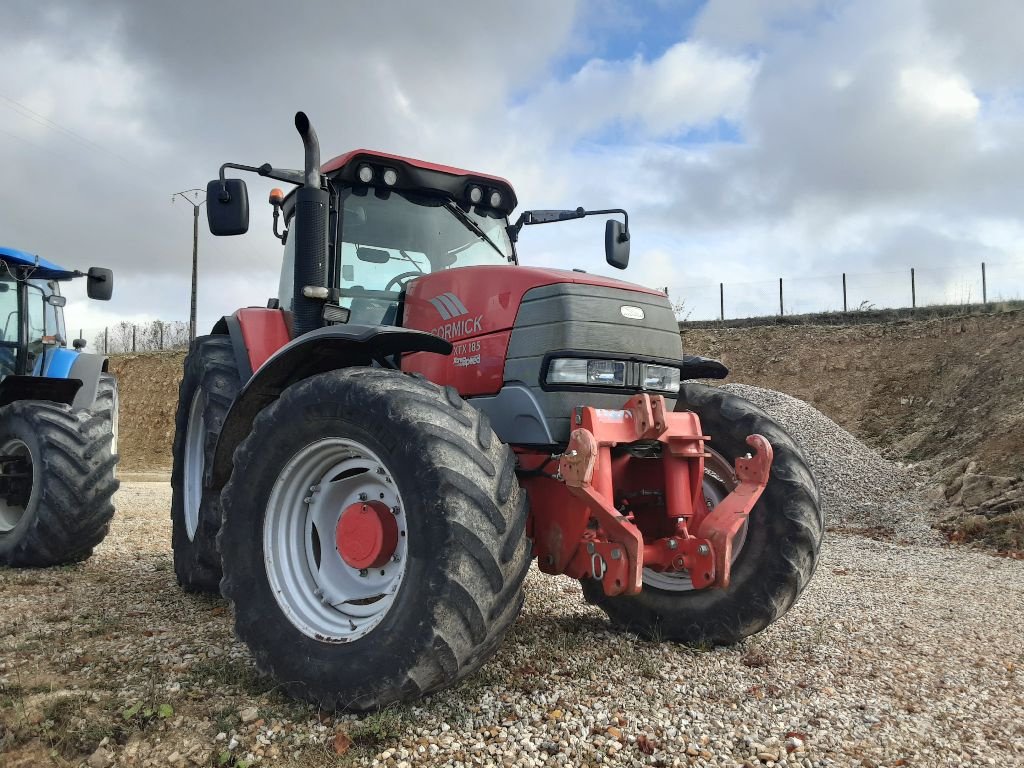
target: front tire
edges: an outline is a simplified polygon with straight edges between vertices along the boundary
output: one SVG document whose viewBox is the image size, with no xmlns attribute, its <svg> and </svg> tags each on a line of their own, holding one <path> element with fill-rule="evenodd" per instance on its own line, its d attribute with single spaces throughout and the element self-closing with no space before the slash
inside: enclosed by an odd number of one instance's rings
<svg viewBox="0 0 1024 768">
<path fill-rule="evenodd" d="M 112 498 L 119 485 L 114 474 L 118 457 L 111 450 L 110 418 L 92 411 L 73 411 L 66 405 L 41 401 L 17 401 L 0 409 L 0 454 L 15 461 L 5 461 L 4 477 L 0 482 L 0 565 L 45 567 L 82 561 L 90 556 L 93 550 L 107 535 L 114 512 Z"/>
<path fill-rule="evenodd" d="M 217 593 L 222 573 L 216 540 L 221 518 L 219 494 L 208 490 L 204 484 L 205 469 L 212 460 L 221 426 L 232 403 L 241 387 L 241 383 L 230 337 L 222 335 L 198 337 L 186 358 L 180 386 L 173 451 L 172 490 L 172 545 L 176 577 L 180 586 L 187 591 Z"/>
<path fill-rule="evenodd" d="M 290 387 L 258 416 L 252 431 L 235 452 L 233 473 L 222 494 L 224 517 L 219 539 L 224 565 L 223 593 L 233 604 L 236 633 L 250 648 L 258 670 L 279 680 L 289 693 L 329 709 L 369 709 L 414 698 L 450 685 L 478 669 L 493 652 L 520 610 L 531 547 L 525 533 L 527 501 L 515 477 L 513 453 L 495 437 L 485 416 L 466 404 L 454 390 L 387 369 L 355 368 L 317 375 Z M 343 519 L 371 502 L 379 502 L 381 515 L 394 514 L 397 546 L 382 552 L 387 563 L 364 569 L 352 566 Z"/>
<path fill-rule="evenodd" d="M 749 451 L 744 439 L 755 432 L 767 438 L 775 452 L 767 488 L 749 515 L 745 537 L 733 563 L 729 588 L 693 590 L 686 575 L 661 574 L 645 582 L 642 592 L 633 596 L 607 597 L 596 580 L 582 581 L 585 598 L 605 611 L 614 625 L 634 631 L 650 639 L 679 641 L 699 645 L 731 644 L 760 631 L 782 616 L 794 603 L 814 572 L 822 540 L 824 527 L 816 482 L 798 446 L 783 428 L 749 401 L 721 389 L 689 382 L 681 390 L 675 410 L 691 410 L 698 414 L 704 433 L 711 436 L 710 447 L 729 464 Z"/>
</svg>

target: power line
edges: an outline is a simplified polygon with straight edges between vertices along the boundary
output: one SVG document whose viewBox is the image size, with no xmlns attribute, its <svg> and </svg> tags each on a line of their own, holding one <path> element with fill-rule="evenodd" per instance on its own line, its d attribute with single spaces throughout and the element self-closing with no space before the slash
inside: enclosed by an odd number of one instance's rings
<svg viewBox="0 0 1024 768">
<path fill-rule="evenodd" d="M 86 146 L 109 155 L 128 165 L 140 170 L 144 170 L 135 163 L 66 127 L 35 111 L 14 99 L 0 93 L 0 98 L 8 108 L 16 112 L 26 119 L 61 133 L 68 137 L 73 139 Z"/>
</svg>

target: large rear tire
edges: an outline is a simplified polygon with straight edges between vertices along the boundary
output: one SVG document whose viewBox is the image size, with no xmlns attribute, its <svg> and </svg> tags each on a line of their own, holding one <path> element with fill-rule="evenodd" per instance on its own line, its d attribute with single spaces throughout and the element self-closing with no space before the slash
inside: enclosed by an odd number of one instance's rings
<svg viewBox="0 0 1024 768">
<path fill-rule="evenodd" d="M 118 457 L 112 450 L 112 437 L 110 415 L 90 410 L 75 412 L 67 405 L 40 401 L 19 401 L 0 408 L 0 454 L 14 461 L 6 461 L 0 501 L 0 564 L 8 566 L 53 566 L 86 560 L 107 534 L 114 511 L 112 498 L 119 485 L 114 473 Z"/>
<path fill-rule="evenodd" d="M 228 410 L 241 387 L 241 383 L 230 337 L 222 335 L 198 337 L 184 362 L 184 374 L 180 385 L 173 453 L 172 488 L 172 543 L 175 571 L 179 586 L 188 591 L 217 593 L 222 573 L 216 538 L 220 526 L 221 514 L 219 494 L 208 490 L 204 484 L 205 469 L 212 460 L 220 430 Z"/>
<path fill-rule="evenodd" d="M 710 446 L 728 465 L 749 451 L 745 438 L 754 433 L 764 435 L 775 449 L 768 486 L 750 514 L 740 550 L 733 561 L 730 588 L 693 590 L 687 575 L 659 574 L 648 580 L 639 595 L 607 597 L 598 582 L 589 579 L 582 582 L 585 598 L 605 611 L 613 623 L 650 639 L 679 641 L 699 645 L 730 644 L 761 631 L 784 614 L 793 605 L 815 571 L 824 529 L 816 482 L 798 446 L 782 427 L 749 401 L 720 389 L 696 383 L 683 384 L 675 410 L 691 410 L 698 414 L 704 433 L 712 436 Z M 704 483 L 710 497 L 721 496 L 722 469 L 712 475 L 710 469 Z"/>
<path fill-rule="evenodd" d="M 454 390 L 387 369 L 355 368 L 317 375 L 292 386 L 258 415 L 252 431 L 235 452 L 233 473 L 222 494 L 223 522 L 219 538 L 224 567 L 223 593 L 233 604 L 236 634 L 247 644 L 260 671 L 277 679 L 289 693 L 328 709 L 370 709 L 413 698 L 448 686 L 477 670 L 494 651 L 520 610 L 531 547 L 525 532 L 528 504 L 515 476 L 513 454 L 494 435 L 485 416 L 465 403 Z M 391 527 L 394 546 L 381 550 L 382 563 L 361 569 L 353 565 L 344 520 L 374 506 L 384 528 Z"/>
</svg>

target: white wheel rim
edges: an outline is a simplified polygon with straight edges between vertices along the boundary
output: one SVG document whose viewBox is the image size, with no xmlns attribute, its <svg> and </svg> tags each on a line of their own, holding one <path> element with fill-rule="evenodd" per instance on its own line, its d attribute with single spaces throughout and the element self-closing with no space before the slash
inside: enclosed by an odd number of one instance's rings
<svg viewBox="0 0 1024 768">
<path fill-rule="evenodd" d="M 357 640 L 372 631 L 392 608 L 407 570 L 408 544 L 405 509 L 401 496 L 385 464 L 369 448 L 352 439 L 326 438 L 310 444 L 294 455 L 279 475 L 268 501 L 263 528 L 263 555 L 268 579 L 277 603 L 292 624 L 304 634 L 322 642 L 342 643 Z M 338 552 L 335 535 L 341 515 L 348 506 L 369 500 L 382 502 L 395 513 L 399 534 L 393 558 L 382 567 L 359 570 L 348 565 Z"/>
<path fill-rule="evenodd" d="M 31 476 L 31 485 L 28 499 L 25 505 L 10 503 L 7 498 L 0 498 L 0 533 L 6 533 L 14 529 L 22 519 L 31 503 L 32 497 L 35 491 L 35 473 L 34 462 L 28 445 L 19 439 L 9 439 L 0 449 L 0 455 L 9 456 L 23 457 L 28 459 L 28 470 Z"/>
<path fill-rule="evenodd" d="M 710 510 L 719 504 L 738 484 L 734 469 L 725 458 L 716 452 L 706 447 L 710 456 L 705 461 L 705 472 L 703 484 L 704 495 Z M 690 591 L 694 589 L 689 573 L 685 571 L 664 572 L 643 568 L 643 586 L 669 591 Z M 742 549 L 746 536 L 747 527 L 745 525 L 734 545 L 732 562 L 734 562 Z"/>
<path fill-rule="evenodd" d="M 205 399 L 201 388 L 197 388 L 190 406 L 185 442 L 184 486 L 184 515 L 186 532 L 189 540 L 193 541 L 198 528 L 203 486 L 203 476 L 205 461 L 205 428 L 204 411 Z"/>
</svg>

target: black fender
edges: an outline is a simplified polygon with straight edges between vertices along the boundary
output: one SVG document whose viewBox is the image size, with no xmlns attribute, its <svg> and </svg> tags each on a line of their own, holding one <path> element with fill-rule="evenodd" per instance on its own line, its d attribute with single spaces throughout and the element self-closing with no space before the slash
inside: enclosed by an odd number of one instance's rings
<svg viewBox="0 0 1024 768">
<path fill-rule="evenodd" d="M 729 369 L 720 361 L 699 356 L 684 355 L 682 360 L 681 375 L 681 380 L 706 379 L 725 379 L 729 373 Z"/>
<path fill-rule="evenodd" d="M 451 343 L 427 332 L 399 327 L 347 324 L 320 328 L 302 335 L 277 351 L 249 378 L 229 410 L 219 434 L 212 467 L 208 468 L 207 487 L 220 491 L 230 476 L 235 448 L 251 430 L 253 422 L 260 411 L 279 397 L 282 391 L 292 384 L 318 374 L 347 367 L 386 365 L 385 358 L 402 353 L 427 352 L 448 355 L 452 350 Z"/>
<path fill-rule="evenodd" d="M 82 382 L 72 378 L 63 379 L 24 375 L 9 374 L 0 383 L 0 408 L 20 400 L 40 400 L 70 405 L 75 399 L 77 393 L 82 389 Z"/>
</svg>

